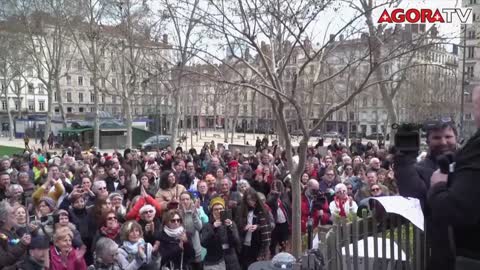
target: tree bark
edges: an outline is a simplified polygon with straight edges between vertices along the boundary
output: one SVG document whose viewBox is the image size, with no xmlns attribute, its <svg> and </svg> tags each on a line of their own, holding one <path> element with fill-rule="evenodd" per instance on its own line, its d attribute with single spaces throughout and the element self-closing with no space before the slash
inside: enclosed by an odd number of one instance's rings
<svg viewBox="0 0 480 270">
<path fill-rule="evenodd" d="M 9 141 L 13 141 L 14 137 L 14 123 L 12 114 L 10 108 L 9 104 L 8 95 L 6 100 L 7 104 L 7 109 L 9 121 Z"/>
<path fill-rule="evenodd" d="M 48 109 L 47 114 L 45 127 L 44 134 L 43 136 L 45 140 L 48 140 L 49 135 L 51 130 L 51 126 L 53 111 L 53 106 L 54 94 L 53 90 L 51 86 L 51 82 L 47 82 L 49 83 L 45 86 L 47 90 L 48 96 Z"/>
<path fill-rule="evenodd" d="M 126 140 L 126 144 L 125 148 L 132 148 L 132 121 L 133 123 L 132 116 L 132 106 L 130 101 L 126 99 L 124 99 L 124 107 L 126 114 L 126 123 L 127 133 Z"/>
</svg>

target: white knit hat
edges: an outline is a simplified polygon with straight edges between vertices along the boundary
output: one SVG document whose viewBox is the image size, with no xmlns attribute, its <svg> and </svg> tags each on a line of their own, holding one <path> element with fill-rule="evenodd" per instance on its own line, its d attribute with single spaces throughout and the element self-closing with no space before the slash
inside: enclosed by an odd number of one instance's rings
<svg viewBox="0 0 480 270">
<path fill-rule="evenodd" d="M 139 213 L 142 214 L 145 212 L 150 211 L 148 210 L 152 210 L 155 216 L 156 212 L 156 210 L 153 206 L 149 204 L 146 204 L 140 208 Z"/>
</svg>

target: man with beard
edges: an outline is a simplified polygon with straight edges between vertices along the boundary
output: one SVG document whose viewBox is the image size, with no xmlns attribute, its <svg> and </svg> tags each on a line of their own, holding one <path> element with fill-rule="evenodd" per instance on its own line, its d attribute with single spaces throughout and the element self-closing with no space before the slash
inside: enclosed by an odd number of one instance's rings
<svg viewBox="0 0 480 270">
<path fill-rule="evenodd" d="M 419 198 L 427 220 L 427 247 L 430 251 L 431 256 L 427 265 L 427 269 L 431 270 L 436 269 L 442 269 L 446 265 L 450 265 L 454 260 L 454 256 L 449 247 L 449 243 L 448 238 L 442 236 L 448 235 L 448 226 L 433 226 L 430 208 L 426 201 L 427 197 L 427 193 L 430 188 L 431 184 L 430 180 L 432 175 L 439 167 L 437 159 L 441 155 L 455 151 L 457 146 L 457 133 L 455 125 L 452 121 L 447 121 L 439 120 L 435 122 L 430 122 L 424 127 L 427 134 L 428 155 L 423 161 L 416 163 L 416 157 L 417 153 L 396 153 L 394 159 L 394 174 L 398 187 L 401 196 Z"/>
<path fill-rule="evenodd" d="M 443 239 L 446 237 L 450 244 L 443 248 L 434 246 L 432 250 L 440 249 L 446 253 L 452 247 L 451 251 L 456 257 L 454 261 L 446 261 L 446 264 L 439 265 L 434 269 L 448 269 L 467 270 L 480 269 L 480 249 L 478 244 L 480 240 L 480 212 L 477 210 L 480 202 L 480 185 L 478 181 L 480 174 L 480 87 L 476 87 L 473 93 L 473 102 L 475 123 L 477 127 L 477 131 L 456 154 L 454 159 L 455 163 L 448 165 L 451 161 L 443 160 L 442 165 L 442 169 L 434 172 L 431 178 L 427 204 L 430 208 L 433 227 L 441 228 L 434 231 L 440 233 L 433 236 Z M 443 230 L 445 227 L 452 228 L 446 232 Z"/>
</svg>

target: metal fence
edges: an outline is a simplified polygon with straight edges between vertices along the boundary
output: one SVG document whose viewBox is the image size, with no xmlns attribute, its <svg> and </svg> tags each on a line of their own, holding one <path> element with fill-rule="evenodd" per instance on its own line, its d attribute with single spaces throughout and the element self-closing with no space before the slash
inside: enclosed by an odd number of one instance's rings
<svg viewBox="0 0 480 270">
<path fill-rule="evenodd" d="M 426 245 L 424 232 L 419 229 L 401 216 L 393 214 L 385 214 L 380 217 L 368 216 L 366 212 L 363 212 L 363 218 L 353 217 L 348 221 L 344 219 L 337 220 L 333 226 L 321 226 L 318 233 L 319 239 L 319 248 L 324 258 L 325 265 L 323 269 L 330 270 L 421 270 L 425 269 L 426 263 Z M 311 267 L 309 263 L 312 260 L 311 255 L 307 255 L 302 258 L 302 264 L 301 269 L 315 270 L 320 269 L 317 266 Z"/>
</svg>

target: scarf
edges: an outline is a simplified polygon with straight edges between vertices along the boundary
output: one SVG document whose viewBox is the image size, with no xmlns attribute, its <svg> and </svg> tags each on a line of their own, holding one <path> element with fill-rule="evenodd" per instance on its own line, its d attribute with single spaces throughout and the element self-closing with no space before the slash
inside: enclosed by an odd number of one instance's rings
<svg viewBox="0 0 480 270">
<path fill-rule="evenodd" d="M 179 239 L 184 232 L 184 228 L 185 227 L 181 226 L 175 229 L 172 229 L 167 226 L 164 226 L 164 232 L 170 237 L 177 239 Z"/>
<path fill-rule="evenodd" d="M 344 206 L 348 199 L 349 198 L 341 199 L 336 196 L 335 195 L 334 199 L 337 209 L 341 210 L 340 211 L 339 214 L 341 217 L 346 217 L 346 214 Z"/>
<path fill-rule="evenodd" d="M 112 229 L 105 226 L 104 226 L 100 228 L 100 229 L 102 233 L 103 234 L 107 237 L 113 240 L 114 239 L 117 237 L 120 231 L 120 226 L 115 227 L 117 228 L 112 228 Z"/>
<path fill-rule="evenodd" d="M 143 238 L 140 238 L 137 242 L 133 243 L 129 241 L 124 241 L 122 247 L 123 245 L 123 249 L 129 254 L 134 255 L 138 253 L 138 247 L 142 245 L 145 245 L 145 242 Z"/>
</svg>

